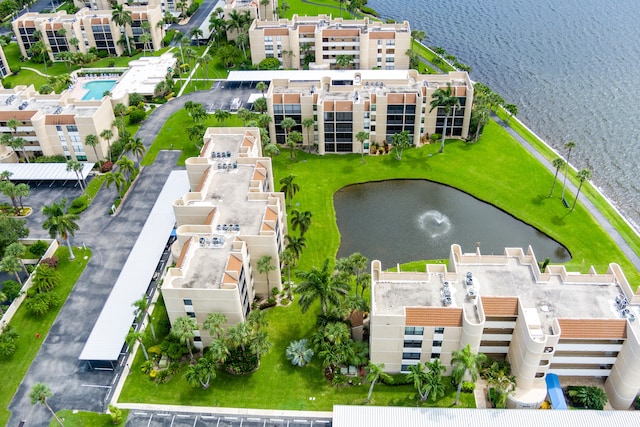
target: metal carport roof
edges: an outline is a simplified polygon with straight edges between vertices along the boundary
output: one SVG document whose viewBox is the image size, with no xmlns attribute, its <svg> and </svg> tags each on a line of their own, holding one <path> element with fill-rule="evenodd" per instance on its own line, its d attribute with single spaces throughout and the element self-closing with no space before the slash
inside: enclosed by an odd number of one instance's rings
<svg viewBox="0 0 640 427">
<path fill-rule="evenodd" d="M 12 174 L 10 178 L 13 181 L 77 181 L 76 173 L 72 170 L 67 172 L 67 163 L 3 163 L 0 167 L 0 172 L 4 171 L 8 171 Z M 80 163 L 84 166 L 81 172 L 82 177 L 86 178 L 93 168 L 94 163 Z"/>
<path fill-rule="evenodd" d="M 333 410 L 333 427 L 388 427 L 392 426 L 413 427 L 488 427 L 538 426 L 543 427 L 559 427 L 578 426 L 582 427 L 627 426 L 637 425 L 639 416 L 633 411 L 600 411 L 590 410 L 556 411 L 533 409 L 484 409 L 438 408 L 384 407 L 334 405 Z"/>
<path fill-rule="evenodd" d="M 136 242 L 133 247 L 93 329 L 80 355 L 78 360 L 91 361 L 117 361 L 130 328 L 134 320 L 134 310 L 133 303 L 141 297 L 146 291 L 155 271 L 156 266 L 161 256 L 175 223 L 172 202 L 189 191 L 187 172 L 183 171 L 172 171 L 155 203 L 147 220 Z"/>
</svg>

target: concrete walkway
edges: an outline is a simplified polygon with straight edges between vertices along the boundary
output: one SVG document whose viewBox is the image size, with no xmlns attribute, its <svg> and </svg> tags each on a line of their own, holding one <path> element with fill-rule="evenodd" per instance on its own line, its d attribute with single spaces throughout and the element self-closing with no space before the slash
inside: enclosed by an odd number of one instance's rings
<svg viewBox="0 0 640 427">
<path fill-rule="evenodd" d="M 628 243 L 616 229 L 587 197 L 582 192 L 579 196 L 580 202 L 589 210 L 591 214 L 612 238 L 637 269 L 640 271 L 640 258 L 632 249 Z M 556 171 L 555 168 L 550 161 L 549 161 L 529 143 L 503 121 L 496 117 L 494 117 L 498 124 L 500 125 L 542 164 L 554 175 Z M 567 180 L 567 189 L 575 195 L 577 192 L 577 187 L 569 180 Z M 569 208 L 566 213 L 569 214 Z M 614 205 L 607 200 L 612 206 Z"/>
</svg>

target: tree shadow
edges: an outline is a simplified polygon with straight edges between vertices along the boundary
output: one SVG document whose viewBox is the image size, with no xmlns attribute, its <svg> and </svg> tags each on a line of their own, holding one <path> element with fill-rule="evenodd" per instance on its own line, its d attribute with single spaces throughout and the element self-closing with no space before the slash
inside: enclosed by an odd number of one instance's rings
<svg viewBox="0 0 640 427">
<path fill-rule="evenodd" d="M 538 206 L 542 206 L 544 204 L 543 202 L 549 198 L 541 194 L 532 198 L 531 201 L 534 205 Z"/>
<path fill-rule="evenodd" d="M 555 215 L 551 217 L 551 221 L 554 225 L 561 226 L 565 226 L 566 224 L 565 219 L 568 214 L 568 213 L 562 216 L 556 215 Z"/>
</svg>

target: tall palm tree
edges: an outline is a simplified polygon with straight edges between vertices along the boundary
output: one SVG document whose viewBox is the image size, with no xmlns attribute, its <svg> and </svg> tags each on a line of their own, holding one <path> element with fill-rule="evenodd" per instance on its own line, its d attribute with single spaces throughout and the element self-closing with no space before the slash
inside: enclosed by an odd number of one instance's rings
<svg viewBox="0 0 640 427">
<path fill-rule="evenodd" d="M 110 171 L 105 174 L 105 182 L 106 188 L 109 188 L 112 183 L 115 184 L 118 193 L 120 193 L 122 189 L 126 184 L 126 179 L 123 173 L 118 171 L 116 172 Z"/>
<path fill-rule="evenodd" d="M 303 119 L 302 124 L 303 128 L 305 128 L 307 132 L 307 142 L 308 152 L 311 153 L 312 139 L 313 141 L 310 131 L 314 128 L 315 124 L 315 120 L 311 117 L 306 117 L 308 118 Z"/>
<path fill-rule="evenodd" d="M 7 255 L 16 257 L 20 262 L 22 266 L 22 269 L 28 277 L 29 274 L 23 261 L 22 262 L 23 257 L 26 252 L 26 246 L 19 242 L 14 242 L 5 248 L 4 254 Z"/>
<path fill-rule="evenodd" d="M 263 99 L 265 96 L 265 91 L 267 91 L 269 86 L 268 85 L 268 84 L 263 81 L 261 81 L 256 84 L 256 89 L 261 91 Z"/>
<path fill-rule="evenodd" d="M 260 6 L 264 6 L 264 14 L 261 15 L 262 20 L 267 20 L 266 11 L 267 6 L 271 3 L 271 0 L 260 0 Z"/>
<path fill-rule="evenodd" d="M 227 331 L 227 336 L 231 344 L 235 348 L 241 348 L 244 353 L 247 349 L 246 347 L 250 344 L 251 338 L 251 329 L 246 322 L 240 322 L 235 325 L 228 328 Z"/>
<path fill-rule="evenodd" d="M 111 147 L 110 143 L 111 137 L 112 139 L 114 135 L 112 130 L 110 129 L 105 129 L 100 133 L 100 137 L 107 140 L 108 148 L 108 156 L 110 162 L 111 160 Z"/>
<path fill-rule="evenodd" d="M 307 232 L 310 227 L 311 223 L 312 213 L 311 211 L 301 211 L 294 209 L 291 213 L 291 225 L 293 230 L 300 229 L 300 236 L 303 236 Z"/>
<path fill-rule="evenodd" d="M 131 177 L 135 171 L 135 166 L 133 160 L 129 159 L 128 157 L 123 155 L 116 163 L 119 169 L 118 170 L 127 176 L 127 179 L 131 179 Z"/>
<path fill-rule="evenodd" d="M 132 24 L 132 20 L 131 11 L 123 9 L 123 5 L 119 4 L 114 4 L 112 12 L 112 18 L 114 22 L 122 28 L 126 42 L 128 55 L 131 55 L 131 48 L 127 28 L 129 26 Z"/>
<path fill-rule="evenodd" d="M 300 258 L 302 251 L 306 246 L 306 240 L 304 236 L 297 237 L 292 235 L 286 234 L 285 238 L 287 242 L 286 249 L 287 250 L 291 251 L 297 261 Z"/>
<path fill-rule="evenodd" d="M 303 138 L 302 134 L 300 132 L 296 131 L 291 131 L 287 139 L 287 144 L 290 148 L 290 159 L 297 159 L 297 155 L 295 151 L 296 148 L 298 144 L 302 142 Z"/>
<path fill-rule="evenodd" d="M 365 164 L 364 155 L 364 141 L 365 141 L 369 139 L 369 133 L 365 131 L 359 131 L 355 136 L 356 140 L 361 143 L 360 144 L 361 158 L 362 164 Z"/>
<path fill-rule="evenodd" d="M 554 177 L 554 179 L 551 190 L 548 197 L 551 197 L 553 193 L 557 179 L 557 175 L 558 175 L 560 169 L 564 167 L 566 163 L 565 162 L 562 158 L 555 158 L 552 163 L 556 170 Z"/>
<path fill-rule="evenodd" d="M 24 138 L 17 136 L 19 137 L 13 137 L 10 144 L 11 148 L 16 152 L 17 155 L 19 149 L 22 152 L 27 163 L 30 163 L 29 158 L 29 157 L 26 152 L 25 153 L 24 146 L 26 145 L 26 141 Z"/>
<path fill-rule="evenodd" d="M 42 212 L 46 218 L 43 224 L 43 228 L 48 230 L 51 238 L 61 237 L 66 241 L 69 252 L 69 260 L 74 260 L 75 258 L 70 241 L 70 236 L 74 236 L 75 231 L 79 230 L 79 226 L 76 221 L 79 220 L 79 215 L 68 211 L 67 204 L 67 199 L 63 198 L 59 203 L 54 202 L 50 205 L 43 205 Z"/>
<path fill-rule="evenodd" d="M 390 375 L 384 372 L 384 364 L 374 364 L 371 361 L 367 367 L 367 372 L 366 379 L 371 383 L 366 401 L 367 403 L 370 402 L 371 396 L 376 382 L 380 379 L 384 380 L 390 378 Z"/>
<path fill-rule="evenodd" d="M 75 174 L 77 178 L 78 183 L 80 186 L 82 191 L 84 192 L 85 188 L 84 183 L 83 185 L 84 179 L 83 175 L 82 177 L 83 164 L 76 160 L 68 160 L 66 166 L 66 170 L 69 171 L 74 171 Z"/>
<path fill-rule="evenodd" d="M 330 304 L 339 305 L 341 298 L 347 295 L 349 290 L 349 285 L 345 282 L 341 280 L 340 276 L 333 276 L 332 272 L 329 266 L 329 259 L 326 259 L 320 269 L 313 267 L 308 271 L 301 271 L 296 274 L 303 281 L 297 285 L 297 290 L 300 295 L 299 303 L 303 313 L 307 311 L 315 300 L 320 300 L 322 314 L 326 315 Z"/>
<path fill-rule="evenodd" d="M 489 385 L 497 392 L 497 396 L 494 402 L 496 407 L 502 409 L 506 408 L 508 397 L 514 393 L 516 388 L 516 384 L 515 377 L 507 374 L 503 372 L 499 372 L 499 373 L 488 380 Z"/>
<path fill-rule="evenodd" d="M 265 274 L 266 279 L 267 283 L 267 297 L 270 297 L 271 293 L 269 277 L 270 272 L 276 270 L 276 266 L 272 264 L 273 258 L 268 255 L 264 255 L 258 259 L 257 266 L 258 272 L 261 274 Z"/>
<path fill-rule="evenodd" d="M 568 149 L 567 153 L 567 157 L 565 169 L 565 176 L 563 182 L 563 188 L 561 196 L 561 200 L 564 201 L 564 196 L 566 187 L 566 183 L 569 169 L 570 161 L 570 157 L 572 149 L 576 147 L 576 143 L 572 141 L 568 141 L 570 142 L 565 143 L 564 148 Z"/>
<path fill-rule="evenodd" d="M 191 37 L 196 39 L 197 45 L 199 48 L 200 44 L 200 40 L 202 37 L 204 33 L 203 32 L 199 27 L 194 27 L 190 30 L 189 34 Z"/>
<path fill-rule="evenodd" d="M 143 342 L 143 335 L 141 332 L 137 332 L 132 326 L 127 335 L 125 341 L 132 350 L 136 341 L 139 342 L 145 358 L 145 360 L 149 360 L 148 352 Z"/>
<path fill-rule="evenodd" d="M 192 349 L 193 342 L 193 338 L 196 336 L 194 331 L 198 329 L 198 326 L 195 319 L 190 317 L 178 317 L 174 322 L 171 328 L 171 334 L 172 334 L 179 339 L 181 343 L 185 344 L 189 352 L 191 364 L 195 363 Z"/>
<path fill-rule="evenodd" d="M 231 117 L 231 116 L 230 112 L 220 109 L 219 109 L 214 112 L 214 116 L 220 125 L 224 125 L 225 121 Z"/>
<path fill-rule="evenodd" d="M 189 367 L 185 375 L 186 382 L 193 387 L 197 387 L 201 386 L 203 389 L 207 389 L 210 385 L 210 381 L 216 377 L 216 370 L 215 372 L 216 365 L 213 359 L 207 356 L 200 358 L 196 364 Z"/>
<path fill-rule="evenodd" d="M 445 371 L 445 367 L 441 363 L 439 359 L 436 359 L 432 362 L 426 362 L 427 371 L 424 383 L 424 388 L 426 395 L 424 400 L 431 396 L 433 401 L 436 401 L 440 395 L 440 397 L 444 395 L 445 389 L 441 374 Z"/>
<path fill-rule="evenodd" d="M 415 365 L 408 366 L 409 373 L 406 376 L 408 380 L 413 382 L 414 387 L 418 392 L 421 401 L 425 401 L 428 397 L 428 393 L 424 389 L 424 385 L 427 379 L 427 374 L 425 371 L 425 367 L 423 363 L 419 362 Z"/>
<path fill-rule="evenodd" d="M 411 37 L 419 42 L 421 42 L 427 37 L 425 32 L 421 30 L 412 30 L 411 33 Z M 411 50 L 413 50 L 413 44 L 412 42 Z"/>
<path fill-rule="evenodd" d="M 459 98 L 453 95 L 450 83 L 447 83 L 447 89 L 437 88 L 432 95 L 432 99 L 430 103 L 431 111 L 435 108 L 443 108 L 445 115 L 445 119 L 442 134 L 441 146 L 439 152 L 439 153 L 443 153 L 448 121 L 450 115 L 460 107 L 460 102 Z"/>
<path fill-rule="evenodd" d="M 208 314 L 203 324 L 203 328 L 209 331 L 212 338 L 217 339 L 222 338 L 224 334 L 224 330 L 223 325 L 228 321 L 225 315 L 219 312 L 214 312 Z"/>
<path fill-rule="evenodd" d="M 93 134 L 90 134 L 85 137 L 85 145 L 93 148 L 96 157 L 96 161 L 100 161 L 100 156 L 99 156 L 96 148 L 99 143 L 99 140 L 97 136 Z"/>
<path fill-rule="evenodd" d="M 154 341 L 156 340 L 156 336 L 155 331 L 151 317 L 151 303 L 149 299 L 146 294 L 142 294 L 141 298 L 135 301 L 132 305 L 135 309 L 134 311 L 134 315 L 138 321 L 143 321 L 145 315 L 149 316 L 149 322 L 148 322 L 152 335 Z"/>
<path fill-rule="evenodd" d="M 285 140 L 286 142 L 288 138 L 288 134 L 291 130 L 291 129 L 297 125 L 296 121 L 293 118 L 289 117 L 285 117 L 280 123 L 280 127 L 284 130 L 285 134 Z"/>
<path fill-rule="evenodd" d="M 294 196 L 299 190 L 300 188 L 298 184 L 294 182 L 295 176 L 290 174 L 290 175 L 280 179 L 279 182 L 282 186 L 280 189 L 280 192 L 283 192 L 288 200 L 291 200 Z"/>
<path fill-rule="evenodd" d="M 143 32 L 139 37 L 139 42 L 143 44 L 143 48 L 144 56 L 146 56 L 146 53 L 150 46 L 150 42 L 152 41 L 152 37 L 149 33 Z"/>
<path fill-rule="evenodd" d="M 579 185 L 577 193 L 573 204 L 571 210 L 571 212 L 575 209 L 581 189 L 585 181 L 589 180 L 591 176 L 591 173 L 589 169 L 582 169 L 577 173 L 576 177 L 577 177 L 579 181 Z"/>
<path fill-rule="evenodd" d="M 64 427 L 64 425 L 48 403 L 46 399 L 53 395 L 51 390 L 46 384 L 42 383 L 35 383 L 32 387 L 29 393 L 29 397 L 32 405 L 39 403 L 43 405 L 50 411 L 52 415 L 60 425 Z"/>
<path fill-rule="evenodd" d="M 114 114 L 120 118 L 120 138 L 123 138 L 125 134 L 124 121 L 124 116 L 125 116 L 127 112 L 127 108 L 124 104 L 120 103 L 119 103 L 114 106 L 113 110 Z"/>
<path fill-rule="evenodd" d="M 454 351 L 452 353 L 451 364 L 453 369 L 452 372 L 452 376 L 458 384 L 454 405 L 458 405 L 463 382 L 465 377 L 469 376 L 474 383 L 477 379 L 480 365 L 486 360 L 486 356 L 481 353 L 474 353 L 469 343 L 463 349 Z"/>
<path fill-rule="evenodd" d="M 285 249 L 280 255 L 280 260 L 282 267 L 286 270 L 287 274 L 287 283 L 288 295 L 289 299 L 292 299 L 292 292 L 293 284 L 291 281 L 291 267 L 295 266 L 297 259 L 293 252 L 289 249 Z"/>
<path fill-rule="evenodd" d="M 135 138 L 131 139 L 125 144 L 124 149 L 126 152 L 130 152 L 135 155 L 138 165 L 140 165 L 141 157 L 146 153 L 146 149 L 142 140 L 139 136 Z"/>
<path fill-rule="evenodd" d="M 23 283 L 18 273 L 22 270 L 23 266 L 20 260 L 16 256 L 10 255 L 5 255 L 0 261 L 0 271 L 7 272 L 5 273 L 13 274 L 20 285 L 24 284 Z"/>
</svg>

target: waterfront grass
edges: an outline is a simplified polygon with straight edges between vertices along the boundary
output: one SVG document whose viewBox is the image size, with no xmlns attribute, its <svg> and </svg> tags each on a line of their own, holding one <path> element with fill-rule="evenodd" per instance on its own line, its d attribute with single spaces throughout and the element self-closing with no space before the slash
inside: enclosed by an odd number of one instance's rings
<svg viewBox="0 0 640 427">
<path fill-rule="evenodd" d="M 305 236 L 307 245 L 298 266 L 303 270 L 319 265 L 327 258 L 333 259 L 337 254 L 340 238 L 335 219 L 332 194 L 350 184 L 392 179 L 426 179 L 455 187 L 479 199 L 490 203 L 538 229 L 565 246 L 571 252 L 572 260 L 565 264 L 568 270 L 586 273 L 592 264 L 600 274 L 606 272 L 610 262 L 615 262 L 621 265 L 630 282 L 637 285 L 640 275 L 618 246 L 580 203 L 572 213 L 563 206 L 559 198 L 547 198 L 554 176 L 493 120 L 487 126 L 479 142 L 471 144 L 455 140 L 448 140 L 444 154 L 437 154 L 439 144 L 428 145 L 417 149 L 405 150 L 402 161 L 396 160 L 394 154 L 366 157 L 366 164 L 362 165 L 359 155 L 332 155 L 318 156 L 298 153 L 299 162 L 292 162 L 284 153 L 274 159 L 275 181 L 290 174 L 294 175 L 300 188 L 293 201 L 297 208 L 313 212 L 313 225 Z M 569 195 L 568 200 L 572 204 L 574 195 Z M 476 248 L 461 248 L 469 252 Z"/>
<path fill-rule="evenodd" d="M 581 191 L 598 209 L 607 219 L 621 235 L 635 253 L 640 257 L 640 239 L 637 232 L 633 229 L 620 213 L 610 204 L 590 182 L 586 182 L 583 186 Z M 560 155 L 533 133 L 518 120 L 509 120 L 508 113 L 501 109 L 496 113 L 503 121 L 508 122 L 508 125 L 528 142 L 550 162 L 551 162 Z M 575 185 L 579 185 L 576 175 L 577 172 L 572 166 L 569 173 L 569 178 Z"/>
<path fill-rule="evenodd" d="M 61 274 L 62 281 L 54 290 L 58 295 L 62 303 L 41 317 L 33 316 L 28 312 L 23 304 L 19 308 L 9 323 L 18 332 L 19 337 L 16 341 L 16 352 L 9 358 L 0 360 L 0 370 L 3 374 L 0 383 L 0 425 L 7 425 L 10 415 L 8 407 L 17 389 L 39 350 L 61 308 L 90 259 L 91 253 L 89 249 L 74 248 L 75 260 L 69 262 L 69 255 L 67 247 L 63 245 L 59 247 L 55 254 L 59 259 L 58 270 Z M 36 334 L 40 334 L 40 338 L 36 338 Z"/>
<path fill-rule="evenodd" d="M 331 411 L 334 404 L 363 405 L 369 388 L 368 384 L 341 386 L 333 386 L 324 377 L 323 369 L 317 356 L 304 368 L 295 367 L 285 358 L 285 350 L 290 341 L 310 336 L 316 327 L 315 323 L 319 308 L 317 304 L 307 314 L 302 314 L 296 302 L 286 307 L 276 307 L 266 311 L 268 322 L 267 330 L 273 346 L 270 352 L 262 358 L 260 368 L 250 375 L 236 376 L 219 371 L 208 389 L 190 387 L 185 380 L 185 367 L 165 384 L 157 384 L 139 370 L 144 358 L 139 351 L 119 399 L 121 403 L 146 403 L 224 407 L 296 410 Z M 445 395 L 435 402 L 419 402 L 412 385 L 392 386 L 376 384 L 371 404 L 389 406 L 425 406 L 452 407 L 456 391 L 450 384 L 449 378 L 445 378 Z M 162 322 L 168 322 L 163 304 L 159 299 L 154 311 L 154 320 L 159 327 Z M 462 395 L 460 407 L 475 408 L 474 394 Z"/>
<path fill-rule="evenodd" d="M 294 13 L 300 16 L 305 16 L 330 15 L 334 18 L 340 17 L 340 8 L 339 3 L 333 0 L 314 0 L 310 3 L 306 3 L 301 0 L 286 0 L 290 7 L 290 9 L 281 17 L 291 19 Z M 353 19 L 352 15 L 349 13 L 343 5 L 341 18 L 346 19 Z"/>
</svg>

